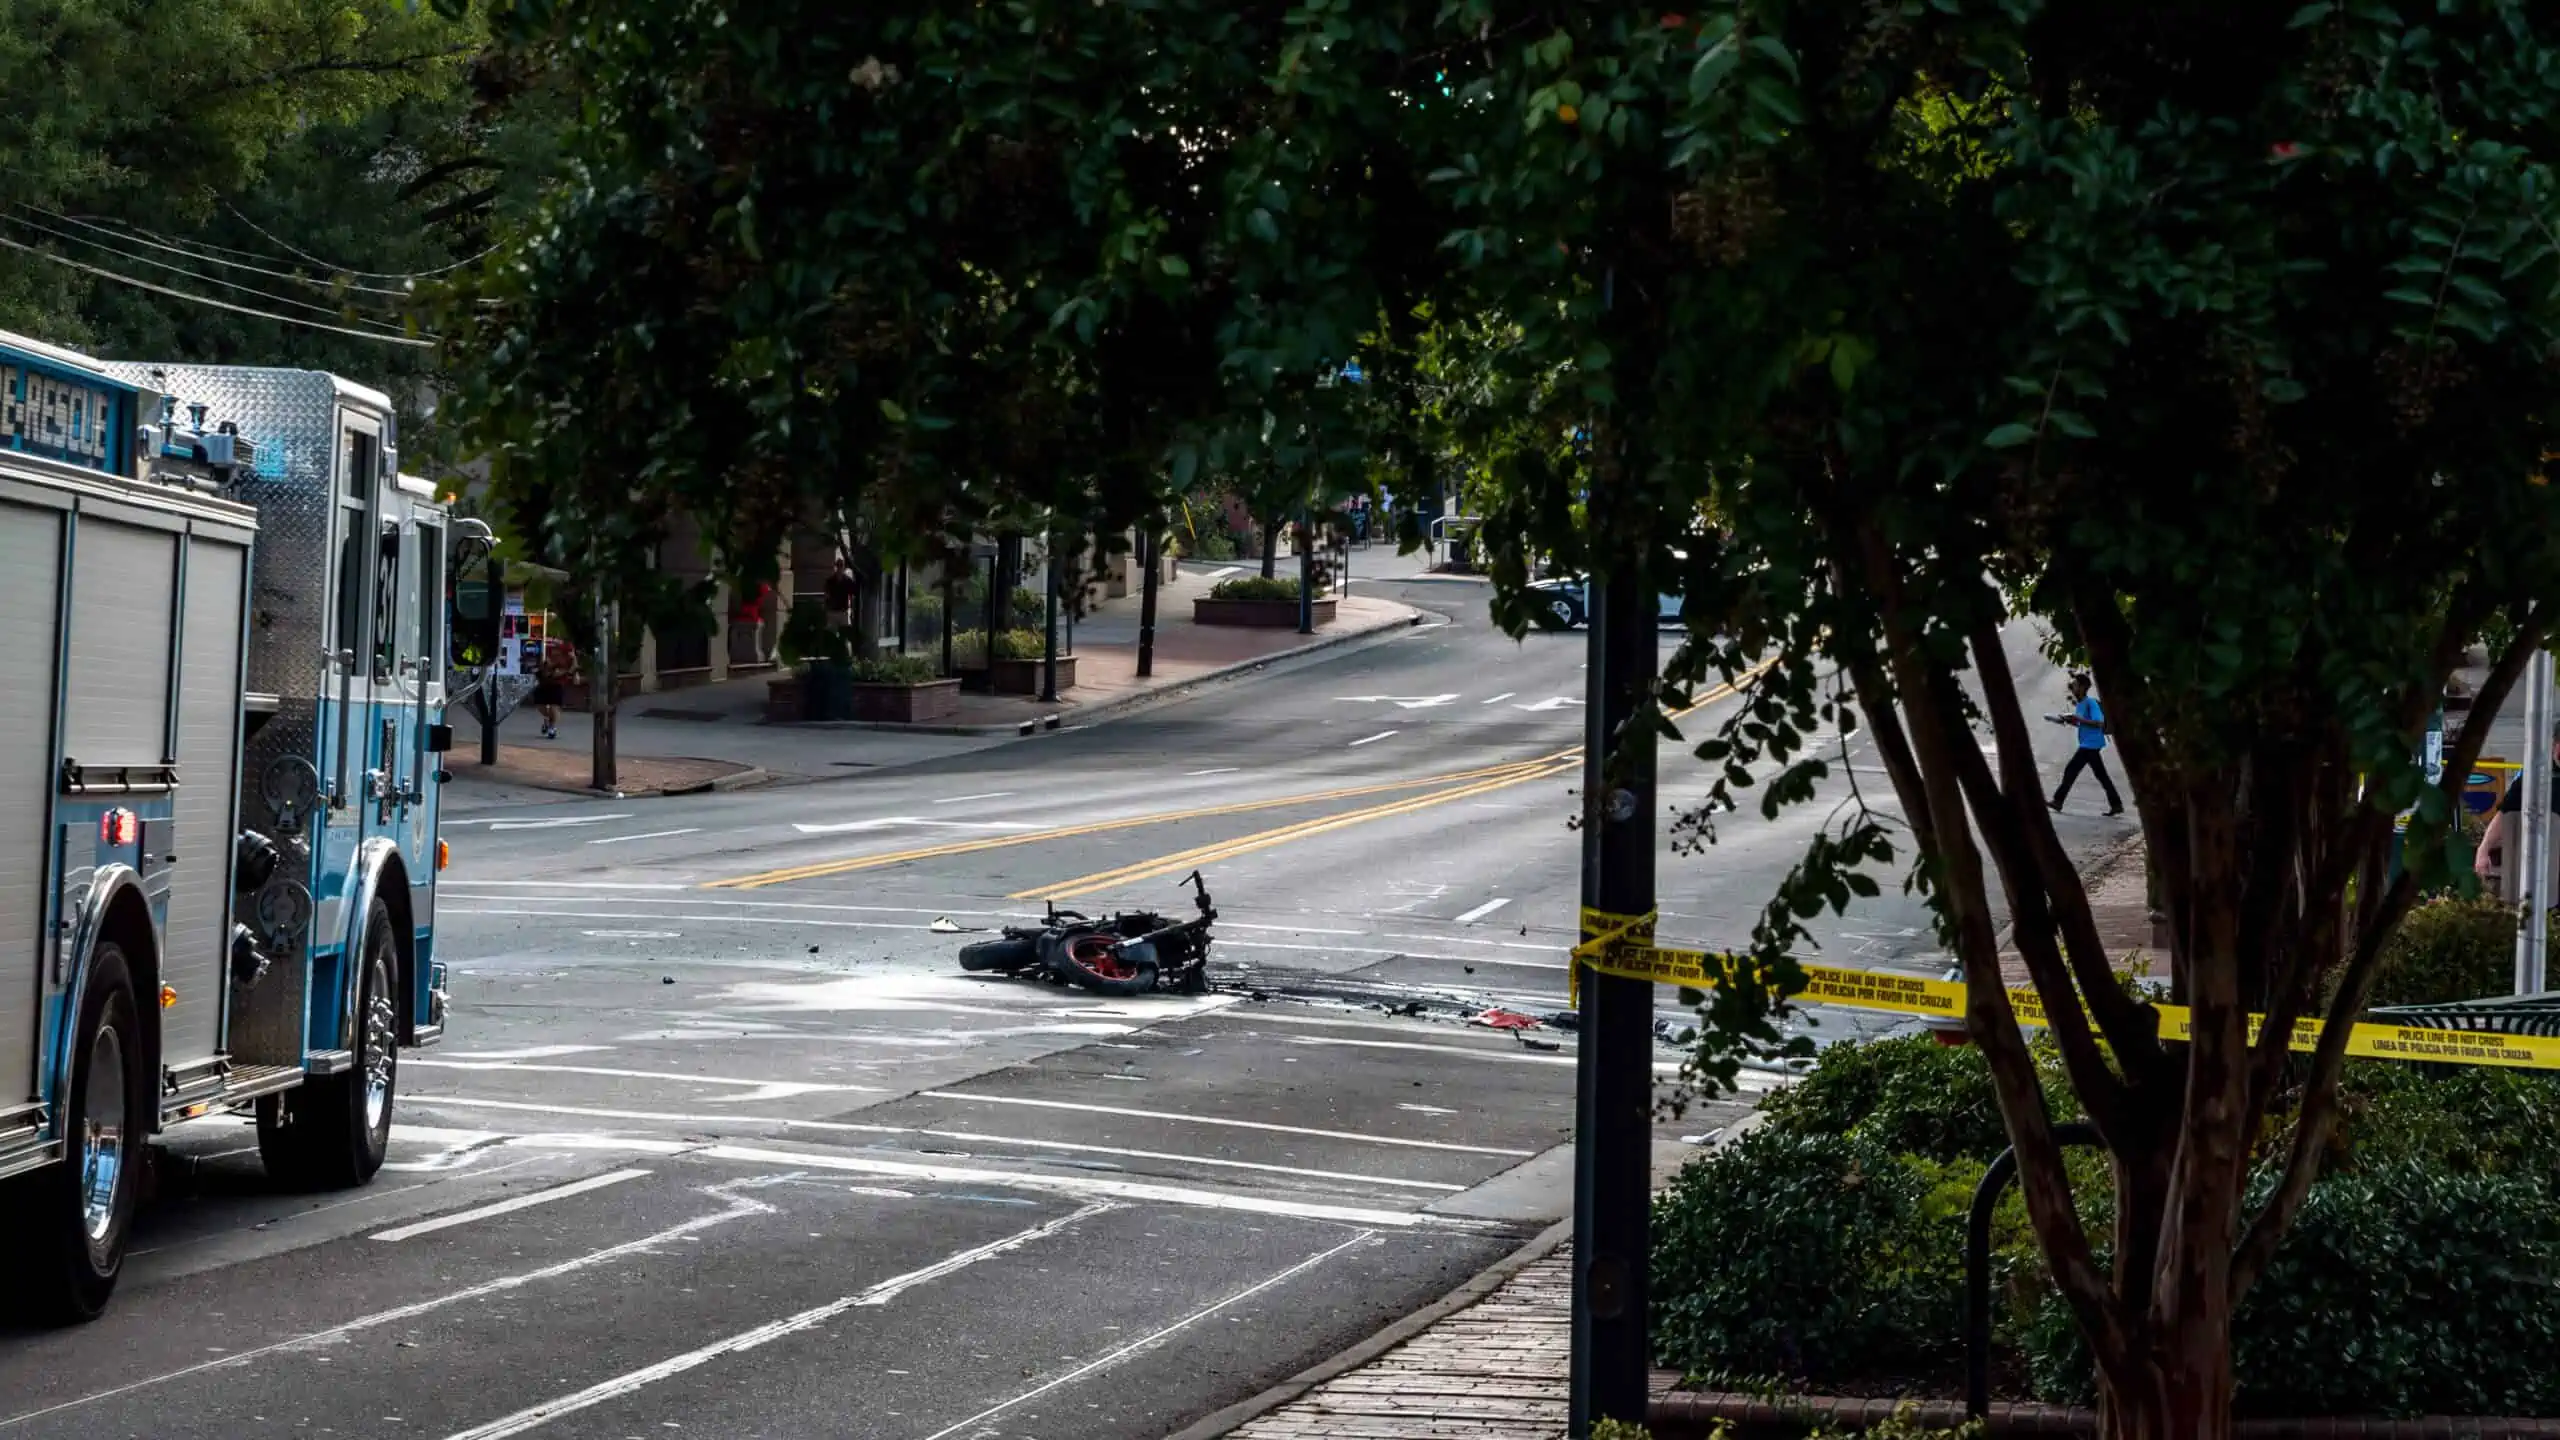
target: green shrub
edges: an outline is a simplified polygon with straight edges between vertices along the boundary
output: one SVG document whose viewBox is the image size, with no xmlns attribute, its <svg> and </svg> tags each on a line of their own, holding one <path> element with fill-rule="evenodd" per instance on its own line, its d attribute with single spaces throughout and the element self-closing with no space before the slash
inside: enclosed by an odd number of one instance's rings
<svg viewBox="0 0 2560 1440">
<path fill-rule="evenodd" d="M 850 635 L 829 621 L 821 598 L 804 596 L 794 602 L 787 616 L 777 644 L 778 658 L 785 664 L 797 667 L 819 662 L 847 660 L 851 652 Z"/>
<path fill-rule="evenodd" d="M 1929 1223 L 1925 1208 L 1932 1180 L 1872 1142 L 1855 1137 L 1794 1133 L 1765 1126 L 1688 1166 L 1656 1201 L 1653 1220 L 1652 1336 L 1658 1362 L 1688 1371 L 1807 1377 L 1861 1373 L 1943 1350 L 1956 1342 L 1962 1227 Z"/>
<path fill-rule="evenodd" d="M 2367 1168 L 2405 1161 L 2422 1162 L 2448 1172 L 2520 1175 L 2560 1186 L 2560 1077 L 2548 1072 L 2404 1062 L 2349 1061 L 2340 1081 L 2342 1114 L 2335 1165 Z"/>
<path fill-rule="evenodd" d="M 2398 1159 L 2316 1182 L 2270 1268 L 2246 1298 L 2233 1326 L 2238 1409 L 2252 1415 L 2536 1415 L 2560 1403 L 2560 1381 L 2547 1360 L 2560 1335 L 2560 1209 L 2550 1185 L 2538 1177 L 2447 1173 L 2432 1162 Z M 2040 1399 L 2085 1404 L 2095 1393 L 2086 1349 L 2059 1295 L 2047 1285 L 2017 1335 Z M 2263 1203 L 2272 1175 L 2261 1174 L 2250 1207 Z"/>
<path fill-rule="evenodd" d="M 1197 560 L 1220 561 L 1234 559 L 1238 552 L 1235 536 L 1214 527 L 1203 527 L 1193 533 L 1182 536 L 1176 542 L 1185 557 Z"/>
<path fill-rule="evenodd" d="M 1236 576 L 1217 582 L 1210 591 L 1210 598 L 1221 600 L 1296 601 L 1300 598 L 1300 583 L 1296 576 Z"/>
<path fill-rule="evenodd" d="M 2009 1145 L 1987 1064 L 1976 1046 L 1943 1046 L 1925 1033 L 1825 1046 L 1811 1069 L 1794 1084 L 1771 1095 L 1763 1106 L 1770 1126 L 1793 1134 L 1854 1135 L 1874 1140 L 1890 1152 L 1946 1160 L 1967 1156 L 1986 1163 Z"/>
<path fill-rule="evenodd" d="M 1045 648 L 1044 631 L 1025 628 L 1016 628 L 997 632 L 994 658 L 1010 660 L 1042 658 Z M 956 661 L 974 662 L 983 656 L 986 647 L 984 631 L 975 629 L 955 632 L 953 646 Z"/>
<path fill-rule="evenodd" d="M 2446 897 L 2415 906 L 2388 940 L 2369 1003 L 2376 1006 L 2441 1003 L 2505 994 L 2512 989 L 2517 927 L 2516 911 L 2495 899 L 2486 896 L 2470 898 Z"/>
<path fill-rule="evenodd" d="M 886 655 L 849 663 L 853 682 L 867 684 L 912 685 L 938 679 L 937 663 L 922 656 L 898 655 Z"/>
</svg>

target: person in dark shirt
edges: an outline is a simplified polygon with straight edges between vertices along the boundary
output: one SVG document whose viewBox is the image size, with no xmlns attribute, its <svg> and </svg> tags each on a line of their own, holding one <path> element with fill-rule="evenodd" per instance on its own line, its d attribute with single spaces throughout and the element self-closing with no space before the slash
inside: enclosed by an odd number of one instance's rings
<svg viewBox="0 0 2560 1440">
<path fill-rule="evenodd" d="M 2520 770 L 2491 816 L 2474 855 L 2474 872 L 2485 880 L 2500 875 L 2508 851 L 2519 846 L 2522 832 L 2520 819 L 2510 820 L 2511 816 L 2521 816 L 2523 776 Z M 2560 728 L 2556 728 L 2553 737 L 2554 769 L 2548 801 L 2555 813 L 2560 813 Z"/>
<path fill-rule="evenodd" d="M 858 583 L 847 560 L 840 555 L 824 585 L 824 604 L 831 624 L 840 629 L 847 628 L 852 624 L 852 613 L 858 597 Z"/>
</svg>

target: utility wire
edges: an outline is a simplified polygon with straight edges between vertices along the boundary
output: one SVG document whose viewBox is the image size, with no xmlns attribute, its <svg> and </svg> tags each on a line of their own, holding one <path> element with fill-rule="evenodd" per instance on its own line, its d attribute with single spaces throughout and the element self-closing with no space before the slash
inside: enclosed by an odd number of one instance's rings
<svg viewBox="0 0 2560 1440">
<path fill-rule="evenodd" d="M 499 247 L 493 245 L 467 258 L 442 266 L 420 271 L 400 273 L 370 272 L 334 265 L 287 242 L 253 220 L 226 199 L 223 206 L 234 216 L 259 234 L 291 255 L 339 274 L 360 278 L 400 280 L 412 280 L 430 278 L 468 267 L 496 252 Z M 231 251 L 240 254 L 253 254 L 247 251 Z"/>
<path fill-rule="evenodd" d="M 144 237 L 158 232 L 140 231 L 140 227 L 111 227 L 75 217 L 43 210 L 37 207 L 21 205 L 19 209 L 26 210 L 122 240 L 179 255 L 191 260 L 243 270 L 269 277 L 326 289 L 334 288 L 327 282 L 292 272 L 275 270 L 198 253 L 194 250 Z M 404 289 L 349 284 L 348 289 L 409 299 L 411 293 Z M 113 249 L 96 241 L 81 240 L 104 249 Z M 82 238 L 48 230 L 64 238 L 78 240 Z M 45 228 L 37 222 L 24 219 L 20 222 Z M 135 260 L 146 258 L 120 251 Z M 177 237 L 161 237 L 165 241 Z M 145 261 L 156 264 L 161 262 Z"/>
<path fill-rule="evenodd" d="M 347 318 L 343 309 L 274 293 L 193 270 L 63 231 L 17 216 L 0 218 L 55 238 L 96 248 L 123 259 L 173 272 L 187 278 L 250 295 L 269 302 L 332 317 Z M 387 330 L 402 332 L 402 326 L 365 315 L 353 317 L 362 323 L 382 326 Z"/>
<path fill-rule="evenodd" d="M 437 337 L 418 338 L 388 335 L 267 312 L 215 298 L 196 295 L 76 260 L 5 236 L 0 236 L 0 246 L 32 254 L 54 263 L 126 285 L 194 303 L 274 321 L 385 343 L 418 348 L 432 348 Z"/>
</svg>

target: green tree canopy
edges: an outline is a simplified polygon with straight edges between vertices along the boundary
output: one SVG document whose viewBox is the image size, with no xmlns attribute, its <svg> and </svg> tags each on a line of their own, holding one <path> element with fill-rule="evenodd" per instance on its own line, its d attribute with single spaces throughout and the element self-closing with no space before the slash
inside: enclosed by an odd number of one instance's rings
<svg viewBox="0 0 2560 1440">
<path fill-rule="evenodd" d="M 1701 628 L 1668 673 L 1666 699 L 1710 678 L 1746 679 L 1746 697 L 1697 747 L 1725 776 L 1696 829 L 1747 785 L 1769 813 L 1812 799 L 1837 758 L 1806 749 L 1835 720 L 1871 731 L 1894 796 L 1828 821 L 1710 1001 L 1697 1074 L 1725 1078 L 1796 983 L 1806 917 L 1878 890 L 1880 866 L 1908 866 L 1973 981 L 1969 1025 L 1993 1061 L 2040 1243 L 2097 1357 L 2110 1436 L 2220 1437 L 2230 1426 L 2229 1314 L 2281 1237 L 2329 1140 L 2342 1025 L 2299 1084 L 2280 1042 L 2297 1016 L 2351 1019 L 2414 887 L 2444 872 L 2440 825 L 2482 734 L 2470 732 L 2433 790 L 2410 758 L 2447 675 L 2493 613 L 2513 627 L 2478 704 L 2493 713 L 2560 598 L 2552 497 L 2534 478 L 2552 443 L 2560 13 L 2524 0 L 2066 6 L 2035 0 L 1724 0 L 1677 12 L 1471 0 L 823 5 L 516 1 L 505 33 L 588 95 L 571 182 L 468 294 L 461 383 L 520 505 L 591 563 L 640 552 L 670 514 L 700 515 L 734 556 L 802 512 L 860 506 L 889 528 L 961 527 L 1025 502 L 1125 514 L 1235 456 L 1239 437 L 1333 436 L 1366 404 L 1497 476 L 1491 529 L 1507 587 L 1535 553 L 1686 591 Z M 2186 1041 L 2120 988 L 2043 801 L 2003 633 L 2032 620 L 2097 672 L 2160 874 Z M 2000 972 L 2005 946 L 2021 954 L 2115 1165 L 2119 1218 L 2105 1265 L 2077 1219 Z M 1379 380 L 1357 397 L 1309 382 L 1357 353 Z M 2390 866 L 2395 814 L 2416 807 L 2403 869 Z M 2272 1202 L 2244 1204 L 2255 1167 L 2272 1171 Z"/>
</svg>

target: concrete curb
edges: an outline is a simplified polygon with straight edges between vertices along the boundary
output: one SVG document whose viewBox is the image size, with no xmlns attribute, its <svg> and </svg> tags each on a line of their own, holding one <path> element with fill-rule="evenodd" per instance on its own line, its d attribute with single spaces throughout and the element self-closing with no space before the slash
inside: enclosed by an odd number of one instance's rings
<svg viewBox="0 0 2560 1440">
<path fill-rule="evenodd" d="M 540 791 L 544 793 L 604 799 L 640 799 L 670 796 L 686 796 L 754 787 L 773 782 L 777 777 L 761 767 L 747 767 L 738 771 L 691 784 L 670 788 L 647 788 L 611 790 L 575 785 L 550 785 L 531 780 L 509 780 L 501 782 L 519 789 Z M 466 810 L 507 808 L 503 803 L 486 806 L 464 806 Z"/>
<path fill-rule="evenodd" d="M 1408 607 L 1408 615 L 1318 637 L 1307 644 L 1236 662 L 1183 679 L 1100 702 L 1088 708 L 1064 709 L 1023 721 L 975 725 L 918 724 L 864 721 L 792 721 L 776 728 L 803 730 L 850 730 L 962 736 L 1027 736 L 1043 730 L 1058 730 L 1064 723 L 1088 724 L 1122 716 L 1134 709 L 1176 698 L 1199 688 L 1264 667 L 1408 630 L 1433 618 L 1430 612 Z"/>
<path fill-rule="evenodd" d="M 1554 1224 L 1521 1247 L 1476 1274 L 1441 1299 L 1394 1322 L 1372 1336 L 1266 1390 L 1220 1410 L 1171 1435 L 1164 1440 L 1217 1440 L 1271 1411 L 1299 1399 L 1321 1385 L 1382 1356 L 1448 1316 L 1480 1302 L 1526 1267 L 1548 1256 L 1572 1238 L 1573 1222 L 1569 1217 Z"/>
</svg>

